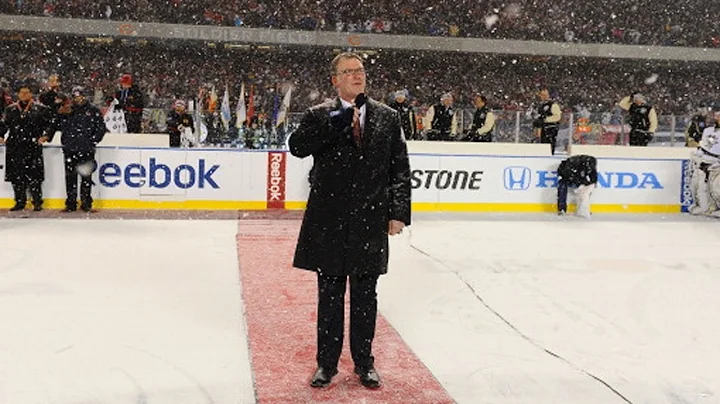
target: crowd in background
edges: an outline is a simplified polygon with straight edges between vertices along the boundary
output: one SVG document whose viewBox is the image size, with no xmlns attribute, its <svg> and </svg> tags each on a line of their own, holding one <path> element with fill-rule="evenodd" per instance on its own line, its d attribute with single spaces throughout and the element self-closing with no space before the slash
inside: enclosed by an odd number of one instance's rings
<svg viewBox="0 0 720 404">
<path fill-rule="evenodd" d="M 0 13 L 50 16 L 48 17 L 124 20 L 150 22 L 306 30 L 319 30 L 441 36 L 596 43 L 615 43 L 671 46 L 720 47 L 720 2 L 708 0 L 662 0 L 647 2 L 636 0 L 611 0 L 600 2 L 565 0 L 506 0 L 437 2 L 432 0 L 421 0 L 397 3 L 386 0 L 299 0 L 290 7 L 282 0 L 245 0 L 232 2 L 216 0 L 169 0 L 165 1 L 133 0 L 114 1 L 100 0 L 1 0 Z"/>
<path fill-rule="evenodd" d="M 96 102 L 116 90 L 118 78 L 125 73 L 132 74 L 136 84 L 145 95 L 147 106 L 170 108 L 174 99 L 193 99 L 200 93 L 210 94 L 213 87 L 221 98 L 227 84 L 233 107 L 242 84 L 246 85 L 246 97 L 253 88 L 255 108 L 259 111 L 271 111 L 277 94 L 293 86 L 290 110 L 297 112 L 334 95 L 328 76 L 327 60 L 331 60 L 334 50 L 327 48 L 287 47 L 228 49 L 198 42 L 123 40 L 92 42 L 80 37 L 20 36 L 0 42 L 0 70 L 9 88 L 15 80 L 32 80 L 41 85 L 50 74 L 58 73 L 68 85 L 82 85 L 99 93 Z M 440 95 L 451 91 L 457 106 L 471 106 L 471 97 L 478 92 L 487 96 L 492 109 L 525 110 L 536 100 L 537 89 L 547 86 L 566 112 L 581 109 L 596 112 L 610 111 L 622 97 L 634 92 L 642 92 L 661 114 L 686 114 L 720 99 L 720 86 L 712 62 L 617 60 L 597 58 L 526 56 L 382 50 L 367 55 L 369 91 L 373 97 L 387 101 L 396 90 L 407 90 L 410 102 L 419 108 L 438 102 Z"/>
</svg>

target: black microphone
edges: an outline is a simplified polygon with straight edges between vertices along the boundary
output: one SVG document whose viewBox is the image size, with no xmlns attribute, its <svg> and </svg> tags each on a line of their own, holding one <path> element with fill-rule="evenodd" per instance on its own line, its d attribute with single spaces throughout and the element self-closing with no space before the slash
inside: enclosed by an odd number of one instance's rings
<svg viewBox="0 0 720 404">
<path fill-rule="evenodd" d="M 367 100 L 367 96 L 363 93 L 361 93 L 357 95 L 354 101 L 355 106 L 356 108 L 360 108 L 365 104 Z"/>
</svg>

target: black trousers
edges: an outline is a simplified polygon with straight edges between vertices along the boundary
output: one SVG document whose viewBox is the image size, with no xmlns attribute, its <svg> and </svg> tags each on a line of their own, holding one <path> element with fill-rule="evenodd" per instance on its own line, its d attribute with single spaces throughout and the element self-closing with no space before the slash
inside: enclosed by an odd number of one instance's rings
<svg viewBox="0 0 720 404">
<path fill-rule="evenodd" d="M 568 182 L 562 178 L 558 180 L 557 199 L 557 204 L 558 212 L 567 212 L 567 202 Z"/>
<path fill-rule="evenodd" d="M 75 209 L 77 206 L 77 198 L 78 194 L 77 189 L 78 175 L 80 175 L 80 195 L 81 203 L 84 208 L 92 208 L 93 199 L 91 196 L 91 191 L 93 183 L 91 178 L 92 172 L 88 176 L 84 176 L 77 171 L 78 165 L 89 163 L 93 165 L 93 172 L 96 165 L 94 158 L 94 151 L 64 151 L 66 194 L 67 198 L 64 205 L 68 208 Z"/>
<path fill-rule="evenodd" d="M 344 297 L 348 277 L 350 281 L 350 345 L 352 358 L 356 368 L 366 368 L 374 365 L 374 358 L 372 354 L 372 343 L 375 334 L 377 311 L 377 299 L 376 288 L 378 275 L 370 274 L 346 277 L 327 276 L 318 274 L 318 290 L 319 294 L 318 305 L 317 336 L 317 358 L 318 366 L 331 369 L 336 368 L 342 351 L 344 328 Z"/>
<path fill-rule="evenodd" d="M 181 135 L 179 131 L 170 131 L 169 134 L 169 147 L 174 148 L 179 148 L 181 145 Z"/>
<path fill-rule="evenodd" d="M 142 133 L 142 113 L 131 113 L 126 111 L 125 114 L 126 124 L 128 133 Z"/>
<path fill-rule="evenodd" d="M 28 180 L 26 181 L 20 181 L 12 182 L 12 188 L 13 186 L 15 204 L 19 206 L 25 206 L 27 202 L 27 191 L 29 190 L 31 195 L 34 207 L 41 207 L 43 204 L 41 181 Z"/>
<path fill-rule="evenodd" d="M 551 148 L 551 154 L 555 154 L 554 153 L 556 146 L 556 141 L 558 133 L 558 127 L 548 127 L 542 128 L 540 139 L 540 143 L 549 143 Z"/>
<path fill-rule="evenodd" d="M 629 135 L 629 145 L 634 146 L 647 146 L 650 141 L 651 141 L 653 137 L 650 133 L 640 130 L 636 130 L 632 129 Z"/>
<path fill-rule="evenodd" d="M 471 142 L 492 142 L 492 134 L 489 134 L 479 135 L 476 134 L 469 138 Z"/>
<path fill-rule="evenodd" d="M 450 130 L 444 130 L 432 129 L 427 132 L 427 140 L 434 141 L 450 141 L 451 139 L 451 135 Z"/>
</svg>

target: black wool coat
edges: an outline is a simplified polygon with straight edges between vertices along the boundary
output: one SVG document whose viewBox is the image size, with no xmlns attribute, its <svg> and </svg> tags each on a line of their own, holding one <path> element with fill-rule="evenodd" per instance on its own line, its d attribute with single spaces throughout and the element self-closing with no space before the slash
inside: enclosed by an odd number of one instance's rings
<svg viewBox="0 0 720 404">
<path fill-rule="evenodd" d="M 5 182 L 24 183 L 31 181 L 44 181 L 44 173 L 43 148 L 37 141 L 42 137 L 52 138 L 54 130 L 53 114 L 49 108 L 33 101 L 29 106 L 18 102 L 7 107 L 4 111 L 3 117 L 0 121 L 0 137 L 5 137 L 5 133 L 9 130 L 9 136 L 6 141 Z"/>
<path fill-rule="evenodd" d="M 107 130 L 101 111 L 96 107 L 87 102 L 83 105 L 73 105 L 70 114 L 59 114 L 57 125 L 62 134 L 61 141 L 64 153 L 87 152 L 91 152 L 95 150 L 98 143 L 102 141 Z"/>
<path fill-rule="evenodd" d="M 330 115 L 342 108 L 340 98 L 312 107 L 305 113 L 299 126 L 289 139 L 290 152 L 297 157 L 313 156 L 314 164 L 310 193 L 293 262 L 295 267 L 333 276 L 387 273 L 388 263 L 388 226 L 391 218 L 409 225 L 411 221 L 411 203 L 410 170 L 406 144 L 401 132 L 396 111 L 372 99 L 368 99 L 361 147 L 357 146 L 352 139 L 352 129 L 349 125 L 341 130 L 331 124 Z"/>
</svg>

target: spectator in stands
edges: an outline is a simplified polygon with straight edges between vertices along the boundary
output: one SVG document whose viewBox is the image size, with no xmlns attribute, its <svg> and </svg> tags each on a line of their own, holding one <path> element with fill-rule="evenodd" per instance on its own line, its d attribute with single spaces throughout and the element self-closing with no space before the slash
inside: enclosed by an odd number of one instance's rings
<svg viewBox="0 0 720 404">
<path fill-rule="evenodd" d="M 405 225 L 410 225 L 410 171 L 406 146 L 395 111 L 372 99 L 365 97 L 366 77 L 363 59 L 355 53 L 341 53 L 333 59 L 330 69 L 332 83 L 337 91 L 337 98 L 314 107 L 306 112 L 299 126 L 289 139 L 289 151 L 298 158 L 313 156 L 312 188 L 303 220 L 293 266 L 317 272 L 318 280 L 317 369 L 311 380 L 311 387 L 327 387 L 336 373 L 343 345 L 345 292 L 348 278 L 350 283 L 350 347 L 356 372 L 362 385 L 372 389 L 381 387 L 381 380 L 374 366 L 372 344 L 375 334 L 377 307 L 376 287 L 379 276 L 387 272 L 388 256 L 388 236 L 399 234 Z"/>
<path fill-rule="evenodd" d="M 84 87 L 75 86 L 71 91 L 72 103 L 65 103 L 59 110 L 58 128 L 61 132 L 61 141 L 63 150 L 66 188 L 66 197 L 64 212 L 73 212 L 77 210 L 77 183 L 79 174 L 81 183 L 80 188 L 81 209 L 86 212 L 92 212 L 93 199 L 91 195 L 91 191 L 93 182 L 91 177 L 97 166 L 95 159 L 95 152 L 97 144 L 102 140 L 107 130 L 104 120 L 99 109 L 88 102 Z"/>
<path fill-rule="evenodd" d="M 602 3 L 567 0 L 538 0 L 527 2 L 515 1 L 501 8 L 494 2 L 454 2 L 447 5 L 433 0 L 417 0 L 390 8 L 385 0 L 366 0 L 358 4 L 334 1 L 306 2 L 298 10 L 287 11 L 279 0 L 251 1 L 252 7 L 242 7 L 242 12 L 220 0 L 194 2 L 188 1 L 154 2 L 145 1 L 99 2 L 95 0 L 52 1 L 0 1 L 0 11 L 4 14 L 42 15 L 54 17 L 147 21 L 196 25 L 240 25 L 252 28 L 304 29 L 310 30 L 326 29 L 350 32 L 367 32 L 420 35 L 440 35 L 500 39 L 610 43 L 697 47 L 718 46 L 720 40 L 713 30 L 715 25 L 712 18 L 716 13 L 710 0 L 700 0 L 693 3 L 696 12 L 688 14 L 686 3 L 668 0 L 643 3 L 641 13 L 634 7 L 629 7 L 626 0 L 610 0 Z M 564 10 L 561 16 L 555 10 Z"/>
<path fill-rule="evenodd" d="M 653 138 L 658 125 L 657 115 L 654 107 L 647 103 L 645 96 L 639 93 L 634 93 L 619 102 L 617 106 L 629 112 L 628 123 L 631 128 L 629 136 L 629 144 L 632 146 L 646 146 Z"/>
<path fill-rule="evenodd" d="M 44 177 L 43 144 L 50 140 L 54 132 L 52 114 L 49 108 L 33 100 L 33 90 L 30 84 L 21 83 L 17 88 L 18 102 L 6 107 L 0 123 L 0 144 L 6 143 L 5 164 L 5 181 L 10 182 L 13 188 L 15 204 L 9 211 L 19 211 L 24 210 L 27 200 L 27 190 L 32 195 L 33 211 L 41 211 L 43 203 L 42 190 L 42 184 Z M 9 130 L 10 138 L 5 142 L 5 134 Z"/>
<path fill-rule="evenodd" d="M 6 107 L 12 104 L 13 102 L 11 91 L 8 90 L 9 85 L 6 79 L 2 78 L 0 81 L 0 111 L 4 111 Z"/>
<path fill-rule="evenodd" d="M 560 120 L 562 119 L 562 112 L 558 103 L 550 97 L 550 93 L 547 88 L 543 88 L 538 92 L 538 96 L 541 102 L 535 114 L 535 118 L 533 124 L 536 138 L 542 143 L 550 144 L 551 154 L 554 154 L 559 127 Z"/>
<path fill-rule="evenodd" d="M 492 142 L 492 138 L 495 125 L 495 117 L 493 113 L 487 106 L 487 98 L 481 94 L 476 94 L 473 100 L 476 109 L 473 116 L 473 123 L 467 134 L 466 139 L 473 142 Z"/>
<path fill-rule="evenodd" d="M 423 126 L 428 129 L 427 136 L 427 140 L 436 140 L 445 141 L 454 140 L 457 130 L 457 118 L 455 109 L 453 107 L 454 99 L 452 93 L 449 92 L 444 94 L 440 98 L 440 102 L 429 107 L 424 118 L 426 124 Z"/>
<path fill-rule="evenodd" d="M 142 133 L 142 116 L 145 105 L 144 97 L 142 92 L 134 83 L 133 77 L 129 74 L 123 74 L 120 79 L 120 89 L 115 92 L 115 97 L 118 101 L 116 108 L 125 110 L 125 117 L 128 133 Z"/>
<path fill-rule="evenodd" d="M 408 140 L 413 140 L 417 139 L 417 132 L 416 117 L 414 109 L 407 101 L 407 90 L 399 90 L 394 93 L 394 100 L 389 106 L 397 111 L 405 139 Z"/>
<path fill-rule="evenodd" d="M 176 100 L 174 104 L 174 109 L 168 113 L 166 121 L 167 130 L 169 135 L 169 146 L 175 148 L 180 147 L 183 133 L 187 130 L 194 134 L 194 124 L 192 116 L 186 112 L 186 104 L 184 100 Z"/>
<path fill-rule="evenodd" d="M 58 74 L 54 74 L 49 76 L 47 82 L 47 90 L 41 94 L 38 98 L 39 102 L 51 109 L 51 110 L 56 115 L 58 110 L 62 105 L 63 100 L 59 97 L 60 95 L 60 80 Z"/>
</svg>

